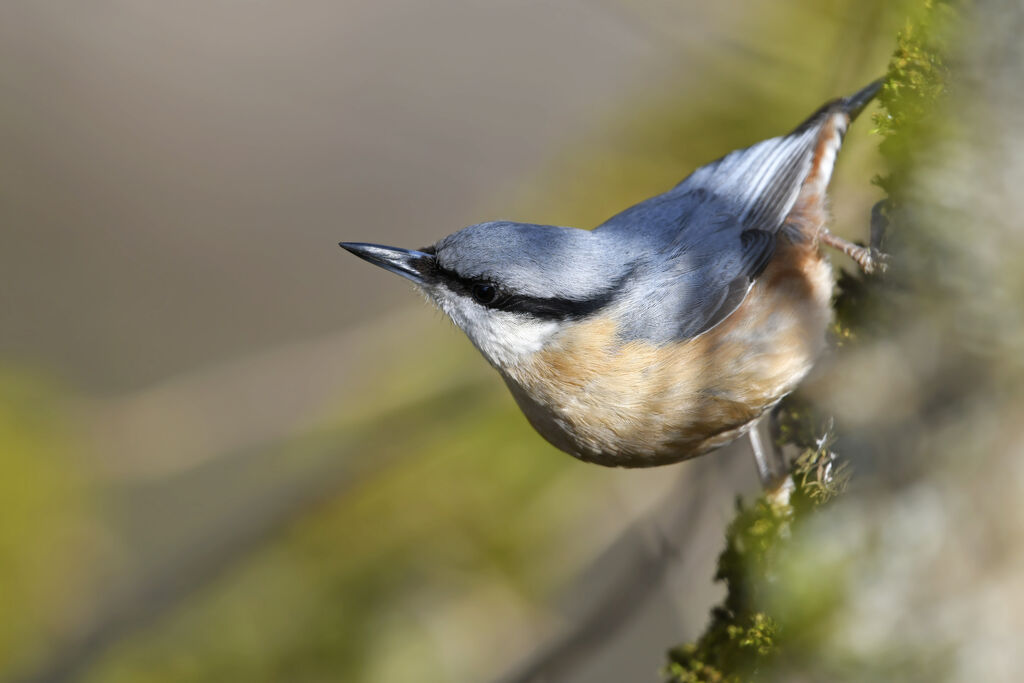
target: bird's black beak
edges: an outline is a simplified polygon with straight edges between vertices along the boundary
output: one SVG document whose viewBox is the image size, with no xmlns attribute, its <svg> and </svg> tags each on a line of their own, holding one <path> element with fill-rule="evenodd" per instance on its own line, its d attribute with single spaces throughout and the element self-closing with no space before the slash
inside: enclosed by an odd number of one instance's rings
<svg viewBox="0 0 1024 683">
<path fill-rule="evenodd" d="M 436 260 L 434 255 L 425 252 L 367 243 L 340 242 L 339 246 L 361 258 L 373 264 L 409 279 L 418 284 L 423 284 L 435 266 Z"/>
</svg>

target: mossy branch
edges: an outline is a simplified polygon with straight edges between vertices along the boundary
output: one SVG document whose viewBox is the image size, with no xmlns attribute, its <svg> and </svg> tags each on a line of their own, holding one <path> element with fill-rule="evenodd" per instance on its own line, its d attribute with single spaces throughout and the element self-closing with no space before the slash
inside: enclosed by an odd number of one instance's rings
<svg viewBox="0 0 1024 683">
<path fill-rule="evenodd" d="M 815 510 L 842 493 L 850 475 L 849 464 L 831 450 L 833 438 L 832 423 L 807 402 L 792 396 L 783 403 L 779 416 L 779 444 L 796 446 L 802 452 L 792 462 L 791 473 L 795 488 L 789 505 L 781 505 L 764 496 L 748 504 L 737 501 L 737 515 L 727 529 L 725 549 L 720 555 L 715 579 L 724 583 L 728 592 L 722 603 L 713 608 L 704 634 L 695 642 L 672 648 L 664 676 L 673 683 L 738 683 L 758 676 L 787 654 L 785 629 L 767 607 L 773 602 L 766 595 L 777 589 L 779 565 L 786 557 L 795 529 L 813 516 Z M 911 151 L 929 122 L 929 116 L 947 89 L 946 27 L 955 13 L 949 2 L 925 0 L 922 12 L 899 32 L 879 102 L 881 110 L 875 117 L 875 132 L 883 137 L 880 147 L 891 173 L 873 180 L 898 202 L 898 189 L 910 167 Z M 832 338 L 841 351 L 886 328 L 886 318 L 877 302 L 887 293 L 885 281 L 858 279 L 844 272 L 839 281 Z"/>
</svg>

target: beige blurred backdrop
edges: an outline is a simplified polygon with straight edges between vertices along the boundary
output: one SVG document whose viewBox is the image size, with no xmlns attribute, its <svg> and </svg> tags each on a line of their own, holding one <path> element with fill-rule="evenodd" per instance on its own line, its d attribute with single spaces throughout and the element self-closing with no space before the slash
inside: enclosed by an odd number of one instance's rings
<svg viewBox="0 0 1024 683">
<path fill-rule="evenodd" d="M 630 203 L 667 188 L 702 162 L 791 127 L 825 100 L 858 87 L 883 70 L 901 9 L 879 1 L 678 3 L 668 0 L 492 0 L 76 2 L 5 1 L 0 6 L 0 381 L 4 384 L 0 434 L 8 512 L 0 523 L 0 572 L 9 624 L 0 629 L 0 676 L 38 680 L 511 680 L 550 654 L 561 680 L 655 680 L 666 648 L 698 633 L 719 590 L 711 582 L 714 557 L 736 493 L 753 489 L 753 467 L 744 444 L 700 461 L 652 472 L 621 472 L 577 464 L 532 433 L 495 377 L 463 338 L 400 282 L 340 251 L 339 239 L 419 247 L 474 221 L 499 218 L 590 226 Z M 862 238 L 878 165 L 868 120 L 854 128 L 837 173 L 834 203 L 838 232 Z M 628 599 L 600 613 L 617 590 Z"/>
</svg>

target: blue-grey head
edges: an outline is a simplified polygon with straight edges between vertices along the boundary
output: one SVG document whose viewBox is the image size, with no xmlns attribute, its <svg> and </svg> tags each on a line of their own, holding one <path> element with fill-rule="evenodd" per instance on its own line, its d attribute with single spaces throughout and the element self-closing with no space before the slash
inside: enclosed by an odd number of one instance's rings
<svg viewBox="0 0 1024 683">
<path fill-rule="evenodd" d="M 622 249 L 608 249 L 609 243 L 599 233 L 579 229 L 506 222 L 490 222 L 470 226 L 418 251 L 372 244 L 342 242 L 340 246 L 367 261 L 409 279 L 462 329 L 493 366 L 504 370 L 544 347 L 566 325 L 590 317 L 611 304 L 620 290 L 628 264 Z"/>
</svg>

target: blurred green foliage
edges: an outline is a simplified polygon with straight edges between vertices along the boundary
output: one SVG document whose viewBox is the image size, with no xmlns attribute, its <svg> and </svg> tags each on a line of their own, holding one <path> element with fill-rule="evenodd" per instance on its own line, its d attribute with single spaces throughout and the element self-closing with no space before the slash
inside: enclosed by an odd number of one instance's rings
<svg viewBox="0 0 1024 683">
<path fill-rule="evenodd" d="M 343 458 L 371 458 L 385 466 L 364 466 L 356 479 L 329 489 L 325 498 L 275 534 L 275 542 L 253 553 L 244 564 L 212 583 L 169 620 L 141 640 L 131 639 L 89 677 L 95 681 L 266 680 L 318 680 L 340 671 L 354 680 L 400 680 L 416 671 L 419 679 L 444 679 L 445 667 L 432 644 L 435 628 L 445 628 L 445 598 L 475 588 L 478 601 L 467 616 L 484 622 L 516 604 L 501 593 L 523 594 L 531 600 L 544 600 L 555 559 L 572 552 L 572 540 L 559 534 L 572 507 L 563 503 L 587 477 L 552 496 L 561 472 L 582 466 L 559 457 L 523 457 L 520 435 L 525 426 L 516 409 L 497 391 L 477 385 L 443 394 L 356 427 L 346 423 L 343 434 L 330 430 L 313 433 L 278 456 L 301 459 L 301 450 L 346 440 Z M 391 653 L 397 638 L 404 647 Z"/>
<path fill-rule="evenodd" d="M 905 2 L 832 0 L 818 2 L 799 0 L 782 5 L 770 4 L 736 18 L 741 45 L 709 38 L 711 54 L 702 56 L 697 83 L 691 87 L 686 74 L 668 77 L 664 91 L 633 96 L 631 104 L 606 115 L 597 127 L 600 134 L 584 136 L 582 142 L 553 156 L 550 168 L 509 203 L 523 208 L 523 218 L 558 225 L 595 226 L 627 207 L 675 185 L 692 170 L 729 152 L 791 129 L 825 100 L 842 95 L 878 77 L 877 69 L 891 51 L 890 26 L 903 19 Z M 849 137 L 837 162 L 835 185 L 843 186 L 847 171 L 878 163 L 875 146 L 860 135 Z M 841 223 L 835 227 L 842 233 L 852 226 Z M 672 87 L 676 81 L 683 85 L 676 91 Z M 682 43 L 680 50 L 695 49 Z"/>
<path fill-rule="evenodd" d="M 56 386 L 31 372 L 0 366 L 0 548 L 0 643 L 0 672 L 22 669 L 46 651 L 46 643 L 59 631 L 89 589 L 92 553 L 88 545 L 88 520 L 93 512 L 93 502 L 85 487 L 86 479 L 68 453 L 73 442 Z"/>
</svg>

